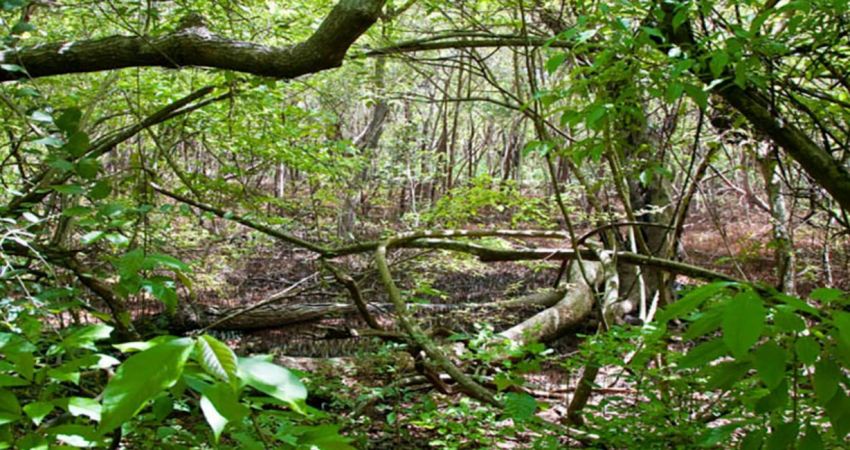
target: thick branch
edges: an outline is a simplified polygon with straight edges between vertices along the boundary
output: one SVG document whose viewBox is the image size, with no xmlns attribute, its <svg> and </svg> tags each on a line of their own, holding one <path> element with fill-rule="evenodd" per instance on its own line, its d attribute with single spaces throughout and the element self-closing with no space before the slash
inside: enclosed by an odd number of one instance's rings
<svg viewBox="0 0 850 450">
<path fill-rule="evenodd" d="M 42 77 L 73 73 L 93 72 L 133 67 L 151 67 L 180 68 L 190 66 L 206 67 L 230 70 L 262 76 L 287 79 L 340 66 L 349 47 L 377 20 L 385 0 L 340 0 L 310 38 L 294 46 L 272 47 L 230 39 L 212 34 L 203 27 L 193 27 L 163 36 L 115 36 L 99 39 L 39 45 L 0 53 L 0 63 L 20 66 L 25 72 L 0 69 L 0 81 Z"/>
</svg>

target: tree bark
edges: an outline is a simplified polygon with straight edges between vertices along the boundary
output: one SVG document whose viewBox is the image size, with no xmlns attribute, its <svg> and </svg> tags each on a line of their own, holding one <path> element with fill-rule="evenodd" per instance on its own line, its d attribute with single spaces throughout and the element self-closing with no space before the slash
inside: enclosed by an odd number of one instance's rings
<svg viewBox="0 0 850 450">
<path fill-rule="evenodd" d="M 7 81 L 75 73 L 95 72 L 133 67 L 159 67 L 177 69 L 191 66 L 217 68 L 281 79 L 288 79 L 333 68 L 340 66 L 350 46 L 378 19 L 385 0 L 340 0 L 309 39 L 292 46 L 272 47 L 235 40 L 212 34 L 202 26 L 193 26 L 162 36 L 115 36 L 99 39 L 43 44 L 0 53 L 0 81 Z"/>
</svg>

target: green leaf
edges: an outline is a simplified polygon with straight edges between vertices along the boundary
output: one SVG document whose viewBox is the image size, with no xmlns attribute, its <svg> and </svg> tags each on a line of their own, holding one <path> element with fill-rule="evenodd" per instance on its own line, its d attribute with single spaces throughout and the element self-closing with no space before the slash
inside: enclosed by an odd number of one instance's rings
<svg viewBox="0 0 850 450">
<path fill-rule="evenodd" d="M 766 430 L 762 429 L 758 429 L 756 430 L 750 431 L 742 441 L 739 450 L 757 450 L 761 449 L 763 443 L 765 438 Z"/>
<path fill-rule="evenodd" d="M 825 450 L 824 443 L 817 428 L 809 424 L 806 429 L 806 433 L 800 440 L 797 449 L 802 450 Z"/>
<path fill-rule="evenodd" d="M 64 141 L 58 138 L 49 136 L 32 141 L 32 144 L 43 145 L 47 147 L 60 148 L 64 143 Z"/>
<path fill-rule="evenodd" d="M 815 371 L 813 383 L 814 392 L 820 404 L 825 405 L 831 400 L 838 390 L 839 384 L 841 377 L 841 372 L 839 366 L 831 359 L 823 359 L 815 365 Z"/>
<path fill-rule="evenodd" d="M 29 417 L 36 426 L 39 426 L 44 418 L 54 409 L 54 405 L 49 402 L 34 402 L 26 405 L 22 408 L 24 413 Z"/>
<path fill-rule="evenodd" d="M 47 450 L 50 448 L 49 443 L 46 438 L 43 437 L 36 434 L 28 434 L 16 442 L 16 445 L 19 450 Z"/>
<path fill-rule="evenodd" d="M 147 254 L 146 260 L 155 264 L 156 266 L 171 269 L 177 271 L 189 271 L 190 267 L 185 263 L 178 259 L 167 255 L 157 253 Z"/>
<path fill-rule="evenodd" d="M 104 235 L 104 231 L 93 231 L 88 233 L 81 237 L 80 242 L 87 245 L 92 244 L 98 242 Z"/>
<path fill-rule="evenodd" d="M 799 360 L 804 364 L 811 365 L 815 363 L 820 355 L 821 349 L 820 345 L 816 339 L 810 336 L 804 336 L 797 339 L 795 343 L 795 351 Z"/>
<path fill-rule="evenodd" d="M 550 75 L 554 74 L 567 58 L 568 54 L 566 52 L 555 55 L 546 62 L 546 69 Z"/>
<path fill-rule="evenodd" d="M 80 175 L 81 178 L 88 180 L 94 180 L 97 176 L 100 170 L 100 164 L 98 160 L 91 158 L 84 158 L 77 163 L 75 170 L 76 173 Z"/>
<path fill-rule="evenodd" d="M 262 360 L 256 357 L 250 358 L 238 358 L 240 378 L 248 385 L 268 395 L 284 402 L 298 412 L 303 410 L 303 403 L 307 395 L 307 390 L 299 379 L 290 371 L 282 367 Z"/>
<path fill-rule="evenodd" d="M 834 302 L 842 298 L 845 294 L 842 290 L 831 288 L 820 288 L 813 290 L 809 297 L 815 300 L 819 300 L 825 302 Z"/>
<path fill-rule="evenodd" d="M 766 450 L 787 450 L 795 440 L 799 432 L 799 424 L 795 422 L 789 423 L 778 423 L 772 424 L 772 431 L 767 440 Z"/>
<path fill-rule="evenodd" d="M 31 114 L 30 119 L 35 122 L 46 123 L 52 123 L 53 119 L 50 115 L 45 112 L 40 110 L 36 110 Z"/>
<path fill-rule="evenodd" d="M 504 404 L 504 409 L 505 415 L 515 421 L 520 422 L 527 420 L 534 416 L 537 406 L 535 398 L 528 394 L 524 393 L 509 392 L 505 395 Z"/>
<path fill-rule="evenodd" d="M 844 440 L 847 434 L 850 433 L 850 400 L 843 390 L 839 390 L 825 406 L 833 431 L 838 440 Z"/>
<path fill-rule="evenodd" d="M 71 397 L 68 402 L 68 412 L 75 417 L 84 416 L 89 418 L 94 421 L 100 421 L 102 408 L 98 402 L 91 398 L 75 397 Z"/>
<path fill-rule="evenodd" d="M 701 87 L 689 83 L 684 85 L 685 93 L 703 110 L 707 109 L 708 104 L 708 95 L 706 91 Z"/>
<path fill-rule="evenodd" d="M 758 414 L 766 414 L 773 411 L 779 410 L 787 405 L 789 400 L 788 387 L 787 381 L 783 380 L 780 384 L 767 395 L 761 398 L 756 402 L 754 410 Z"/>
<path fill-rule="evenodd" d="M 230 384 L 234 389 L 238 384 L 238 375 L 237 377 L 238 365 L 237 356 L 227 345 L 208 335 L 204 334 L 198 338 L 196 345 L 197 350 L 200 356 L 199 362 L 203 369 L 220 380 Z"/>
<path fill-rule="evenodd" d="M 724 51 L 715 52 L 711 59 L 710 64 L 710 69 L 714 78 L 720 78 L 724 72 L 725 68 L 729 61 L 729 55 Z"/>
<path fill-rule="evenodd" d="M 94 185 L 89 191 L 89 195 L 95 200 L 102 200 L 108 197 L 112 193 L 112 188 L 108 181 L 102 180 L 98 180 Z"/>
<path fill-rule="evenodd" d="M 202 395 L 200 402 L 200 407 L 205 419 L 213 431 L 215 443 L 218 443 L 220 436 L 228 422 L 227 418 L 218 412 L 210 399 L 206 395 Z"/>
<path fill-rule="evenodd" d="M 694 311 L 703 303 L 734 284 L 730 282 L 714 282 L 697 288 L 685 294 L 682 298 L 665 308 L 663 312 L 658 316 L 659 323 L 665 323 L 673 319 L 679 318 Z"/>
<path fill-rule="evenodd" d="M 59 193 L 69 195 L 79 195 L 84 193 L 86 191 L 82 187 L 76 184 L 70 184 L 68 185 L 58 185 L 52 186 L 53 190 Z"/>
<path fill-rule="evenodd" d="M 15 394 L 7 389 L 0 388 L 0 425 L 14 422 L 21 419 L 22 409 Z"/>
<path fill-rule="evenodd" d="M 0 373 L 0 387 L 15 387 L 26 386 L 30 384 L 30 382 L 22 378 L 17 377 L 12 375 L 4 374 Z"/>
<path fill-rule="evenodd" d="M 840 331 L 842 336 L 850 336 L 850 313 L 838 310 L 832 310 L 831 313 L 834 325 Z"/>
<path fill-rule="evenodd" d="M 713 340 L 703 343 L 692 349 L 683 357 L 678 366 L 678 370 L 682 370 L 699 367 L 704 365 L 728 354 L 728 348 L 721 339 L 713 339 Z"/>
<path fill-rule="evenodd" d="M 355 448 L 349 445 L 350 439 L 344 437 L 339 434 L 339 427 L 336 425 L 320 425 L 312 427 L 298 438 L 298 444 L 307 448 L 318 448 L 324 450 L 354 450 Z"/>
<path fill-rule="evenodd" d="M 799 333 L 806 329 L 806 322 L 797 314 L 793 308 L 787 305 L 777 305 L 775 309 L 773 321 L 780 331 L 788 333 Z"/>
<path fill-rule="evenodd" d="M 65 109 L 58 119 L 55 121 L 55 125 L 61 130 L 70 135 L 78 129 L 80 121 L 82 117 L 82 111 L 76 107 L 75 107 Z"/>
<path fill-rule="evenodd" d="M 118 261 L 117 267 L 119 275 L 123 278 L 130 278 L 136 275 L 143 267 L 145 259 L 144 250 L 140 248 L 136 248 L 125 253 Z"/>
<path fill-rule="evenodd" d="M 81 131 L 77 131 L 72 134 L 69 137 L 63 148 L 75 158 L 83 156 L 90 149 L 91 145 L 88 134 Z"/>
<path fill-rule="evenodd" d="M 215 383 L 205 387 L 202 392 L 201 407 L 207 421 L 213 430 L 215 436 L 216 442 L 227 423 L 232 422 L 239 422 L 250 413 L 249 408 L 241 404 L 237 396 L 231 387 L 223 383 Z"/>
<path fill-rule="evenodd" d="M 754 364 L 758 374 L 768 389 L 773 389 L 779 385 L 785 377 L 786 373 L 786 354 L 783 348 L 771 340 L 761 345 L 754 353 Z"/>
<path fill-rule="evenodd" d="M 706 385 L 706 390 L 729 389 L 735 383 L 743 379 L 747 373 L 752 367 L 750 363 L 733 361 L 726 361 L 706 369 L 706 372 L 711 373 L 711 377 Z"/>
<path fill-rule="evenodd" d="M 733 356 L 738 359 L 742 359 L 746 357 L 750 348 L 757 342 L 761 335 L 765 322 L 766 312 L 761 298 L 754 291 L 748 290 L 733 297 L 725 309 L 722 323 L 723 333 L 723 339 Z"/>
<path fill-rule="evenodd" d="M 151 399 L 172 386 L 179 380 L 186 362 L 194 345 L 193 339 L 188 338 L 171 340 L 134 355 L 121 364 L 103 392 L 103 404 L 102 419 L 98 432 L 102 435 L 114 429 L 131 418 Z"/>
<path fill-rule="evenodd" d="M 697 319 L 688 326 L 686 331 L 682 336 L 683 341 L 690 341 L 719 329 L 722 322 L 724 307 L 715 307 L 703 313 L 699 314 Z"/>
<path fill-rule="evenodd" d="M 668 103 L 672 103 L 680 99 L 684 91 L 684 85 L 679 82 L 673 81 L 668 84 L 666 88 L 665 94 L 665 98 Z"/>
<path fill-rule="evenodd" d="M 23 353 L 31 353 L 37 350 L 37 347 L 21 336 L 14 333 L 10 333 L 0 332 L 0 353 L 8 355 Z"/>
</svg>

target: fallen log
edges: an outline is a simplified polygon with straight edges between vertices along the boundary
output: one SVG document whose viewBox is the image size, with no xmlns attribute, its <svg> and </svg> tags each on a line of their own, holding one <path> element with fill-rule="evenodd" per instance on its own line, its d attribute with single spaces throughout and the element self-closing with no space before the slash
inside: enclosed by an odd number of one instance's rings
<svg viewBox="0 0 850 450">
<path fill-rule="evenodd" d="M 248 305 L 235 307 L 205 306 L 183 307 L 175 317 L 169 319 L 166 328 L 173 332 L 182 332 L 201 329 L 224 331 L 252 331 L 278 328 L 293 324 L 320 320 L 327 317 L 342 316 L 358 313 L 358 306 L 347 303 L 291 303 L 283 304 L 267 303 L 260 306 Z M 518 298 L 501 301 L 482 303 L 438 304 L 416 304 L 415 308 L 428 312 L 442 312 L 458 310 L 497 309 L 508 309 L 532 307 L 550 307 L 559 301 L 565 294 L 567 290 L 555 290 L 544 292 L 534 293 Z M 395 311 L 392 303 L 367 304 L 368 311 L 373 314 L 389 313 Z"/>
</svg>

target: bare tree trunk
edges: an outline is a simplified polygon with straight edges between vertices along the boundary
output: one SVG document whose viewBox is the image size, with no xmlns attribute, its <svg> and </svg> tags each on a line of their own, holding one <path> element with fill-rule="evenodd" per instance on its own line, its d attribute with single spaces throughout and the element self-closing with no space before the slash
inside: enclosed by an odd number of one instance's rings
<svg viewBox="0 0 850 450">
<path fill-rule="evenodd" d="M 781 181 L 777 162 L 772 154 L 761 155 L 757 159 L 765 185 L 765 189 L 768 199 L 773 230 L 773 237 L 777 279 L 778 277 L 777 288 L 784 293 L 792 295 L 796 292 L 795 267 L 795 259 L 792 236 L 789 224 L 789 215 L 787 211 L 785 200 L 781 192 Z"/>
</svg>

